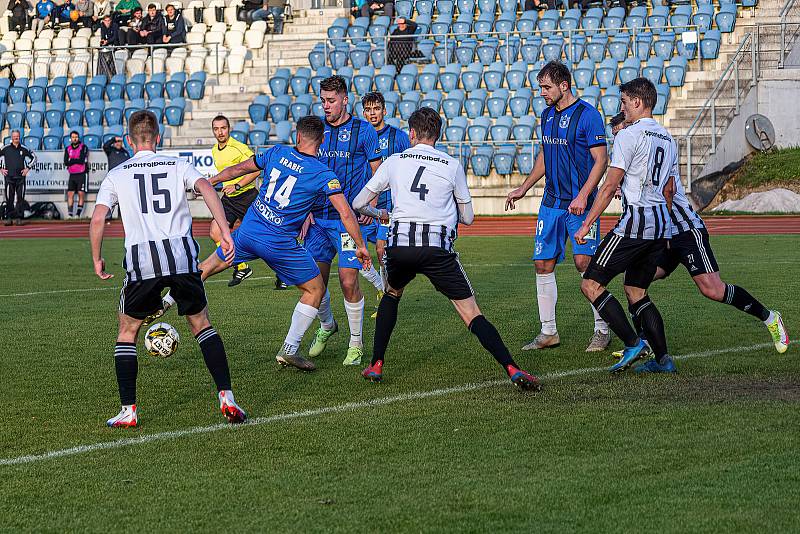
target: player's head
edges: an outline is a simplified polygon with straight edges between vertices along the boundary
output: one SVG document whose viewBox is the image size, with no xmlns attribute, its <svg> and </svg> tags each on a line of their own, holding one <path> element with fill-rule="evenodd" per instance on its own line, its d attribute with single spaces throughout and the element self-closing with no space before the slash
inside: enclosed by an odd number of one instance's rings
<svg viewBox="0 0 800 534">
<path fill-rule="evenodd" d="M 135 153 L 142 150 L 150 150 L 154 151 L 159 139 L 159 124 L 158 120 L 153 112 L 146 110 L 140 110 L 133 113 L 128 122 L 128 144 L 133 147 Z"/>
<path fill-rule="evenodd" d="M 19 130 L 13 130 L 11 133 L 11 140 L 13 144 L 18 145 L 20 142 L 21 135 Z"/>
<path fill-rule="evenodd" d="M 345 115 L 348 101 L 347 86 L 347 81 L 341 76 L 335 75 L 323 80 L 320 84 L 320 96 L 322 101 L 325 118 L 329 123 L 334 124 L 338 123 Z"/>
<path fill-rule="evenodd" d="M 409 138 L 411 146 L 421 143 L 434 146 L 440 136 L 442 124 L 442 120 L 440 115 L 432 109 L 427 107 L 422 107 L 413 112 L 408 121 L 410 132 Z"/>
<path fill-rule="evenodd" d="M 543 66 L 537 76 L 543 98 L 548 106 L 557 105 L 567 92 L 571 94 L 571 75 L 569 70 L 564 64 L 557 61 L 552 61 Z"/>
<path fill-rule="evenodd" d="M 377 130 L 384 128 L 384 120 L 386 113 L 385 104 L 385 100 L 383 96 L 380 92 L 370 92 L 362 97 L 362 102 L 364 118 Z"/>
<path fill-rule="evenodd" d="M 78 132 L 76 131 L 71 131 L 70 134 L 70 140 L 72 145 L 78 145 L 80 141 L 80 136 Z"/>
<path fill-rule="evenodd" d="M 132 13 L 133 18 L 140 19 L 143 17 L 143 11 L 141 7 L 137 7 L 136 9 L 135 7 Z"/>
<path fill-rule="evenodd" d="M 652 111 L 656 104 L 657 96 L 657 92 L 653 83 L 645 78 L 641 77 L 630 81 L 620 86 L 621 98 L 621 107 L 626 119 L 626 122 L 631 123 L 642 118 L 652 116 Z"/>
<path fill-rule="evenodd" d="M 318 117 L 313 115 L 309 115 L 299 119 L 296 125 L 296 132 L 297 138 L 296 147 L 299 152 L 310 155 L 317 154 L 319 148 L 323 141 L 324 133 L 324 122 Z"/>
<path fill-rule="evenodd" d="M 626 127 L 625 116 L 623 112 L 619 112 L 609 120 L 609 125 L 611 128 L 611 133 L 615 136 L 618 132 Z"/>
<path fill-rule="evenodd" d="M 156 16 L 157 12 L 157 7 L 156 5 L 152 3 L 148 5 L 147 10 L 148 12 L 148 16 L 152 18 Z"/>
<path fill-rule="evenodd" d="M 220 146 L 227 143 L 230 137 L 230 123 L 228 118 L 223 115 L 217 115 L 212 121 L 212 131 Z"/>
</svg>

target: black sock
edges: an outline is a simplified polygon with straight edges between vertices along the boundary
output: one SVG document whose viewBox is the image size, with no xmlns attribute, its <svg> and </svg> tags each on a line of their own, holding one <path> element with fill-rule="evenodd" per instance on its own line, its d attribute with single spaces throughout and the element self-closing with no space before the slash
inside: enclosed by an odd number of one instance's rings
<svg viewBox="0 0 800 534">
<path fill-rule="evenodd" d="M 640 317 L 632 313 L 631 314 L 631 319 L 634 329 L 641 339 L 644 333 L 642 323 Z"/>
<path fill-rule="evenodd" d="M 733 306 L 740 310 L 756 317 L 763 321 L 767 320 L 770 312 L 756 299 L 743 288 L 730 284 L 726 284 L 726 287 L 723 302 Z"/>
<path fill-rule="evenodd" d="M 218 391 L 231 390 L 231 383 L 230 374 L 225 349 L 221 338 L 213 327 L 209 326 L 196 335 L 196 339 L 200 347 L 207 367 L 215 382 Z"/>
<path fill-rule="evenodd" d="M 376 363 L 384 360 L 385 352 L 388 346 L 391 335 L 396 324 L 398 312 L 399 298 L 388 293 L 384 293 L 378 307 L 375 330 L 373 341 L 373 350 L 372 365 Z"/>
<path fill-rule="evenodd" d="M 613 332 L 625 343 L 626 347 L 631 347 L 636 345 L 639 339 L 637 332 L 633 329 L 628 321 L 624 310 L 618 300 L 605 289 L 602 294 L 596 299 L 592 303 L 602 318 L 606 321 Z"/>
<path fill-rule="evenodd" d="M 473 319 L 468 328 L 479 340 L 481 344 L 496 360 L 506 370 L 508 365 L 517 366 L 495 326 L 482 315 L 479 315 Z"/>
<path fill-rule="evenodd" d="M 79 204 L 77 208 L 77 215 L 82 215 L 84 210 L 84 206 L 83 204 Z"/>
<path fill-rule="evenodd" d="M 136 344 L 127 342 L 117 342 L 115 346 L 115 368 L 121 403 L 123 405 L 131 405 L 136 403 L 136 383 L 138 372 L 138 365 Z"/>
<path fill-rule="evenodd" d="M 644 330 L 648 343 L 652 349 L 656 358 L 659 363 L 663 363 L 663 359 L 667 354 L 667 344 L 665 330 L 663 320 L 659 312 L 654 303 L 650 300 L 649 296 L 645 296 L 642 300 L 630 305 L 629 309 L 632 315 L 637 316 Z"/>
</svg>

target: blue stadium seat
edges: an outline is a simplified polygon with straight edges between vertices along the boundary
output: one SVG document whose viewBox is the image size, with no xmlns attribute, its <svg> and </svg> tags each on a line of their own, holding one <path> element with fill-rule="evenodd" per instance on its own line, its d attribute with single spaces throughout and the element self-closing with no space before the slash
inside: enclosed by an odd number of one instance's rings
<svg viewBox="0 0 800 534">
<path fill-rule="evenodd" d="M 667 83 L 670 87 L 678 87 L 684 84 L 687 67 L 687 59 L 683 57 L 674 57 L 664 71 Z"/>
<path fill-rule="evenodd" d="M 269 80 L 269 84 L 272 95 L 274 97 L 287 94 L 290 76 L 288 69 L 284 68 L 279 68 Z"/>
<path fill-rule="evenodd" d="M 453 63 L 455 60 L 456 43 L 451 40 L 444 44 L 436 46 L 433 51 L 433 56 L 437 65 L 442 66 L 446 66 Z"/>
<path fill-rule="evenodd" d="M 649 59 L 653 41 L 653 34 L 649 32 L 641 32 L 636 35 L 635 47 L 633 51 L 635 57 L 643 61 Z"/>
<path fill-rule="evenodd" d="M 483 78 L 485 87 L 489 91 L 496 91 L 502 86 L 504 78 L 504 72 L 501 70 L 495 70 L 490 67 L 487 71 L 483 73 Z"/>
<path fill-rule="evenodd" d="M 418 78 L 418 84 L 422 92 L 426 93 L 435 89 L 437 85 L 439 67 L 434 64 L 429 64 L 424 67 Z"/>
<path fill-rule="evenodd" d="M 439 76 L 439 80 L 442 90 L 449 92 L 457 88 L 461 70 L 460 65 L 450 63 Z"/>
<path fill-rule="evenodd" d="M 374 83 L 376 90 L 382 93 L 386 93 L 391 91 L 394 89 L 394 85 L 396 72 L 396 67 L 393 65 L 384 65 L 375 77 Z"/>
<path fill-rule="evenodd" d="M 585 59 L 580 61 L 577 67 L 572 70 L 573 77 L 575 82 L 575 86 L 579 89 L 584 89 L 592 84 L 594 79 L 594 62 L 589 59 Z"/>
<path fill-rule="evenodd" d="M 522 175 L 529 175 L 533 168 L 535 159 L 533 155 L 528 151 L 527 147 L 516 154 L 516 164 L 519 171 Z"/>
<path fill-rule="evenodd" d="M 399 92 L 406 93 L 415 90 L 417 78 L 417 69 L 415 65 L 408 64 L 404 66 L 396 77 L 395 81 L 396 81 Z"/>
<path fill-rule="evenodd" d="M 296 75 L 292 77 L 290 84 L 292 92 L 295 96 L 303 95 L 308 93 L 309 85 L 310 81 L 310 77 Z"/>
<path fill-rule="evenodd" d="M 501 13 L 505 14 L 509 13 L 515 15 L 519 7 L 517 0 L 498 0 L 498 6 L 501 12 Z"/>
<path fill-rule="evenodd" d="M 87 81 L 85 76 L 79 76 L 74 78 L 70 84 L 66 88 L 66 97 L 71 103 L 79 100 L 84 100 Z"/>
<path fill-rule="evenodd" d="M 125 85 L 125 95 L 128 100 L 132 100 L 142 98 L 144 94 L 144 84 L 137 81 L 128 81 Z"/>
<path fill-rule="evenodd" d="M 248 107 L 248 113 L 250 120 L 254 123 L 266 120 L 270 100 L 268 95 L 258 95 Z"/>
<path fill-rule="evenodd" d="M 360 69 L 368 63 L 369 59 L 369 52 L 370 51 L 358 48 L 354 48 L 356 49 L 351 50 L 349 56 L 349 62 L 351 66 L 355 69 Z"/>
<path fill-rule="evenodd" d="M 44 123 L 44 114 L 42 111 L 34 110 L 30 110 L 25 113 L 25 122 L 30 129 L 37 128 L 41 128 Z"/>
<path fill-rule="evenodd" d="M 455 98 L 449 97 L 444 99 L 442 103 L 442 110 L 444 114 L 447 119 L 452 119 L 461 115 L 464 101 L 463 97 L 461 98 Z"/>
<path fill-rule="evenodd" d="M 164 82 L 152 79 L 145 84 L 145 91 L 148 99 L 163 98 L 165 94 L 165 87 Z"/>
<path fill-rule="evenodd" d="M 288 120 L 289 108 L 291 101 L 291 97 L 287 95 L 280 95 L 269 105 L 269 114 L 275 124 L 276 123 Z"/>
<path fill-rule="evenodd" d="M 485 66 L 489 65 L 495 61 L 497 56 L 497 39 L 486 39 L 483 44 L 476 48 L 476 54 L 479 62 Z"/>
<path fill-rule="evenodd" d="M 67 109 L 64 116 L 65 118 L 66 125 L 71 128 L 77 127 L 82 125 L 83 121 L 84 106 L 82 101 L 78 102 L 74 102 L 71 104 L 69 109 Z"/>
<path fill-rule="evenodd" d="M 182 72 L 177 72 L 172 75 L 169 81 L 166 82 L 165 89 L 167 96 L 171 99 L 185 96 L 186 73 Z"/>
<path fill-rule="evenodd" d="M 513 126 L 512 117 L 502 116 L 496 119 L 489 129 L 490 138 L 494 141 L 504 142 L 509 140 L 511 135 L 511 130 Z"/>
<path fill-rule="evenodd" d="M 438 13 L 440 17 L 438 18 L 451 18 L 454 10 L 454 4 L 453 0 L 437 0 L 435 5 L 435 9 Z"/>
<path fill-rule="evenodd" d="M 598 29 L 601 27 L 603 18 L 605 15 L 602 8 L 595 7 L 587 10 L 583 17 L 581 19 L 580 27 L 585 30 L 585 34 L 588 36 L 592 36 L 598 33 Z"/>
<path fill-rule="evenodd" d="M 317 70 L 321 67 L 325 65 L 325 54 L 324 49 L 313 49 L 308 55 L 309 64 L 313 70 Z"/>
<path fill-rule="evenodd" d="M 598 85 L 602 88 L 607 88 L 616 83 L 617 63 L 615 59 L 608 58 L 601 63 L 596 69 L 595 74 Z"/>
<path fill-rule="evenodd" d="M 486 107 L 490 117 L 497 118 L 505 115 L 507 110 L 509 95 L 509 91 L 505 88 L 500 88 L 502 89 L 491 90 L 491 95 L 487 100 Z"/>
<path fill-rule="evenodd" d="M 292 124 L 288 121 L 281 121 L 275 125 L 276 142 L 285 144 L 291 142 Z"/>
<path fill-rule="evenodd" d="M 509 108 L 513 117 L 517 118 L 525 116 L 530 112 L 530 104 L 532 96 L 532 91 L 528 88 L 521 88 L 514 96 L 509 99 Z"/>
<path fill-rule="evenodd" d="M 476 1 L 474 0 L 457 0 L 456 4 L 458 9 L 458 12 L 462 14 L 467 14 L 471 15 L 475 13 Z"/>
<path fill-rule="evenodd" d="M 647 18 L 647 25 L 652 29 L 653 33 L 661 33 L 664 31 L 663 27 L 667 26 L 670 9 L 668 6 L 653 6 L 651 13 Z"/>
<path fill-rule="evenodd" d="M 459 142 L 465 140 L 467 124 L 466 118 L 462 116 L 458 116 L 449 120 L 445 129 L 445 138 L 451 142 Z"/>
<path fill-rule="evenodd" d="M 493 151 L 491 147 L 485 147 L 486 150 L 482 151 L 476 151 L 476 153 L 470 156 L 470 164 L 474 175 L 479 176 L 489 176 L 490 172 Z M 478 148 L 484 148 L 483 146 Z"/>
<path fill-rule="evenodd" d="M 536 117 L 531 115 L 526 115 L 519 118 L 513 126 L 512 129 L 512 138 L 519 141 L 533 140 L 534 136 Z"/>
<path fill-rule="evenodd" d="M 87 97 L 91 100 L 96 100 L 98 93 L 102 99 L 102 92 L 104 92 L 109 101 L 125 97 L 125 82 L 119 83 L 112 80 L 106 85 L 101 87 L 100 85 L 90 84 L 87 88 Z"/>
<path fill-rule="evenodd" d="M 455 50 L 454 55 L 457 62 L 462 65 L 467 65 L 471 63 L 475 57 L 476 50 L 476 46 L 466 45 L 462 42 Z"/>
<path fill-rule="evenodd" d="M 586 53 L 589 59 L 591 59 L 596 65 L 605 59 L 607 49 L 608 41 L 607 37 L 603 36 L 595 36 L 586 44 Z"/>
<path fill-rule="evenodd" d="M 660 84 L 663 74 L 664 64 L 664 60 L 657 57 L 653 57 L 648 60 L 645 67 L 642 70 L 642 77 L 646 78 L 651 81 L 655 85 Z"/>
<path fill-rule="evenodd" d="M 487 90 L 480 88 L 470 92 L 464 102 L 464 109 L 467 115 L 471 120 L 483 115 L 487 98 Z"/>
<path fill-rule="evenodd" d="M 547 106 L 547 105 L 543 97 L 537 96 L 532 99 L 531 104 L 532 109 L 536 117 L 540 117 L 542 113 Z"/>
<path fill-rule="evenodd" d="M 670 24 L 678 28 L 672 30 L 674 31 L 681 31 L 689 25 L 693 7 L 690 5 L 678 5 L 670 17 Z"/>
<path fill-rule="evenodd" d="M 103 120 L 104 110 L 90 107 L 84 111 L 84 117 L 87 126 L 91 127 L 92 126 L 102 125 Z"/>
<path fill-rule="evenodd" d="M 537 20 L 534 15 L 532 16 L 525 16 L 530 12 L 526 12 L 516 21 L 516 28 L 519 33 L 520 37 L 527 39 L 531 37 L 536 27 Z"/>
<path fill-rule="evenodd" d="M 700 44 L 700 56 L 704 59 L 714 59 L 718 58 L 721 41 L 721 34 L 719 30 L 709 30 L 704 34 Z"/>
<path fill-rule="evenodd" d="M 48 81 L 46 77 L 40 77 L 35 79 L 33 83 L 29 86 L 28 91 L 28 98 L 30 103 L 41 102 L 45 101 L 46 95 L 46 89 Z"/>
<path fill-rule="evenodd" d="M 506 83 L 508 88 L 512 90 L 517 90 L 525 86 L 526 78 L 526 72 L 523 70 L 518 70 L 510 70 L 506 72 Z"/>
<path fill-rule="evenodd" d="M 717 27 L 721 33 L 730 33 L 734 31 L 737 16 L 736 5 L 734 4 L 722 4 L 719 10 L 715 16 L 715 22 Z"/>
<path fill-rule="evenodd" d="M 62 148 L 61 141 L 62 143 L 63 129 L 61 134 L 55 135 L 51 135 L 49 132 L 48 135 L 44 136 L 42 140 L 42 148 L 45 150 L 59 150 Z"/>
<path fill-rule="evenodd" d="M 50 82 L 50 84 L 46 88 L 47 99 L 52 103 L 59 102 L 64 102 L 66 95 L 66 77 L 61 77 L 56 80 L 63 80 L 63 82 L 55 83 L 55 80 Z"/>
<path fill-rule="evenodd" d="M 617 114 L 620 108 L 620 98 L 618 86 L 614 86 L 607 89 L 604 95 L 600 98 L 600 102 L 603 113 L 605 116 L 610 117 Z"/>
<path fill-rule="evenodd" d="M 636 58 L 627 58 L 623 63 L 622 67 L 619 69 L 618 73 L 620 84 L 626 83 L 638 77 L 639 77 L 641 62 Z"/>
<path fill-rule="evenodd" d="M 123 120 L 123 116 L 124 108 L 109 107 L 103 111 L 103 115 L 105 122 L 108 126 L 121 125 Z"/>
<path fill-rule="evenodd" d="M 664 60 L 669 60 L 673 55 L 675 44 L 675 34 L 671 32 L 664 32 L 658 36 L 658 39 L 653 42 L 653 52 L 655 56 Z"/>
<path fill-rule="evenodd" d="M 296 122 L 301 118 L 310 114 L 311 106 L 312 103 L 309 95 L 303 95 L 308 97 L 307 99 L 299 98 L 293 103 L 290 106 L 290 114 L 294 122 Z M 357 113 L 358 117 L 362 115 L 362 113 Z M 360 101 L 356 103 L 360 105 Z"/>
<path fill-rule="evenodd" d="M 625 19 L 624 26 L 630 29 L 636 28 L 637 32 L 646 25 L 647 17 L 647 7 L 643 5 L 639 5 L 632 8 Z"/>
<path fill-rule="evenodd" d="M 700 33 L 704 33 L 710 29 L 712 25 L 714 17 L 714 7 L 711 5 L 700 5 L 691 17 L 692 23 L 697 26 Z"/>
<path fill-rule="evenodd" d="M 179 126 L 183 125 L 185 112 L 187 104 L 185 98 L 181 97 L 170 100 L 170 104 L 166 106 L 164 110 L 164 115 L 168 126 Z"/>
<path fill-rule="evenodd" d="M 565 47 L 566 62 L 574 64 L 580 62 L 583 58 L 585 52 L 586 40 L 584 36 L 575 34 Z"/>
<path fill-rule="evenodd" d="M 486 141 L 488 137 L 489 128 L 491 124 L 490 118 L 483 116 L 475 118 L 472 123 L 467 129 L 467 138 L 471 141 Z"/>
<path fill-rule="evenodd" d="M 653 110 L 654 115 L 665 115 L 669 97 L 669 87 L 665 84 L 660 84 L 656 86 L 657 94 L 657 100 L 656 105 Z"/>
<path fill-rule="evenodd" d="M 383 67 L 386 63 L 385 53 L 384 49 L 380 48 L 375 48 L 370 53 L 370 57 L 372 65 L 377 69 Z"/>
<path fill-rule="evenodd" d="M 64 111 L 57 109 L 51 109 L 46 110 L 45 117 L 45 121 L 49 129 L 62 126 L 64 122 Z"/>
<path fill-rule="evenodd" d="M 412 2 L 405 0 L 400 0 L 395 3 L 395 7 L 396 13 L 398 17 L 409 18 L 412 16 L 413 6 Z"/>
<path fill-rule="evenodd" d="M 29 132 L 25 136 L 22 140 L 22 144 L 31 150 L 39 150 L 41 146 L 42 142 L 42 138 L 36 136 Z"/>
<path fill-rule="evenodd" d="M 480 69 L 476 70 L 472 69 L 467 69 L 461 73 L 461 85 L 465 91 L 472 91 L 476 89 L 480 86 L 481 80 L 481 74 Z"/>
<path fill-rule="evenodd" d="M 372 91 L 372 87 L 374 78 L 374 68 L 367 66 L 362 69 L 353 79 L 353 83 L 354 89 L 357 94 L 362 95 Z"/>
<path fill-rule="evenodd" d="M 546 62 L 553 61 L 560 61 L 562 56 L 563 46 L 564 45 L 563 40 L 559 37 L 552 37 L 542 47 L 542 56 Z"/>
<path fill-rule="evenodd" d="M 621 7 L 611 7 L 603 20 L 603 25 L 608 35 L 613 36 L 618 33 L 618 29 L 622 27 L 625 17 L 625 8 Z"/>
<path fill-rule="evenodd" d="M 499 44 L 497 50 L 499 60 L 503 63 L 507 65 L 514 63 L 519 59 L 520 47 L 521 42 L 518 36 L 511 36 L 503 42 Z"/>
<path fill-rule="evenodd" d="M 627 33 L 621 33 L 609 40 L 608 47 L 609 55 L 618 62 L 622 62 L 628 57 L 630 37 Z"/>
<path fill-rule="evenodd" d="M 542 36 L 542 37 L 549 38 L 553 36 L 553 32 L 558 29 L 559 14 L 557 10 L 548 9 L 540 16 L 537 22 L 537 29 Z"/>
<path fill-rule="evenodd" d="M 419 100 L 404 100 L 399 103 L 398 108 L 397 108 L 401 118 L 407 121 L 413 112 L 416 111 L 419 106 Z"/>
<path fill-rule="evenodd" d="M 25 103 L 27 96 L 27 86 L 14 85 L 9 88 L 8 95 L 10 103 Z"/>
<path fill-rule="evenodd" d="M 493 162 L 495 171 L 502 176 L 506 176 L 513 173 L 513 169 L 515 157 L 515 152 L 512 150 L 501 150 L 494 154 Z"/>
</svg>

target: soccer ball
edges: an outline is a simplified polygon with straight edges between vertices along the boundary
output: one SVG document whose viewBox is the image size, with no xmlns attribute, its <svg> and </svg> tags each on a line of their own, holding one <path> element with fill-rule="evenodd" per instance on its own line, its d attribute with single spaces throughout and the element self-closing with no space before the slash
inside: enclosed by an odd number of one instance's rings
<svg viewBox="0 0 800 534">
<path fill-rule="evenodd" d="M 178 347 L 180 340 L 177 330 L 172 326 L 166 323 L 157 323 L 149 327 L 144 338 L 145 347 L 148 353 L 153 356 L 169 357 L 175 353 Z"/>
</svg>

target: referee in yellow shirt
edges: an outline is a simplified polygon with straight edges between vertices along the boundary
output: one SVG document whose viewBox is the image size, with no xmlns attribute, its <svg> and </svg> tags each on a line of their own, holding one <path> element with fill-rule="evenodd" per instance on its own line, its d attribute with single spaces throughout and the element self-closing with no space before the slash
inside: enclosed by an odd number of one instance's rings
<svg viewBox="0 0 800 534">
<path fill-rule="evenodd" d="M 221 199 L 227 221 L 232 230 L 237 222 L 241 222 L 250 205 L 256 199 L 258 192 L 255 181 L 260 173 L 255 172 L 239 178 L 224 182 L 222 190 L 223 194 Z M 230 136 L 230 121 L 223 115 L 219 115 L 212 120 L 212 130 L 217 142 L 212 149 L 212 155 L 216 170 L 220 172 L 229 167 L 250 159 L 255 153 L 245 144 L 238 141 Z M 252 275 L 252 270 L 247 263 L 241 263 L 234 268 L 233 277 L 227 286 L 234 287 Z M 221 234 L 216 222 L 212 221 L 210 231 L 210 236 L 218 245 Z M 210 179 L 212 185 L 219 183 L 215 176 Z"/>
</svg>

